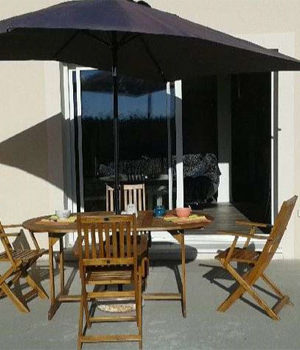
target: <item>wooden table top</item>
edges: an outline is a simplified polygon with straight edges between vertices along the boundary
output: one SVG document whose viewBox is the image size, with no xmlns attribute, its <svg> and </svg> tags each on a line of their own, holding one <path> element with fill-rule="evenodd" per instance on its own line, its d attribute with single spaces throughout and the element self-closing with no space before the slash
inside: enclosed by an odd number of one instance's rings
<svg viewBox="0 0 300 350">
<path fill-rule="evenodd" d="M 164 220 L 163 218 L 157 218 L 153 216 L 153 211 L 142 211 L 138 213 L 137 222 L 137 231 L 172 231 L 190 229 L 197 229 L 202 228 L 210 224 L 213 219 L 212 217 L 199 211 L 193 211 L 192 214 L 204 215 L 211 221 L 205 222 L 192 222 L 181 224 L 176 223 Z M 67 233 L 77 231 L 77 226 L 76 222 L 74 223 L 52 222 L 42 222 L 41 219 L 46 219 L 50 217 L 50 215 L 29 219 L 23 222 L 22 226 L 30 231 L 35 232 Z M 114 213 L 108 212 L 101 211 L 103 212 L 94 212 L 78 214 L 72 214 L 75 215 L 99 215 L 104 216 L 111 215 Z"/>
</svg>

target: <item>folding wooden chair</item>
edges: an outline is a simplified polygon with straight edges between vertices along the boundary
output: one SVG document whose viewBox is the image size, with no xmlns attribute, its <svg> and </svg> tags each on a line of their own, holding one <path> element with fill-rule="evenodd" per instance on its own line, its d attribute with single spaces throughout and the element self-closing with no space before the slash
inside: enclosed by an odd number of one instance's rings
<svg viewBox="0 0 300 350">
<path fill-rule="evenodd" d="M 146 205 L 146 193 L 145 186 L 144 182 L 139 184 L 123 184 L 122 187 L 122 193 L 124 208 L 126 210 L 128 204 L 134 204 L 138 212 L 139 211 L 143 211 L 147 210 Z M 144 261 L 144 266 L 147 266 L 147 271 L 148 269 L 149 263 L 148 250 L 151 245 L 152 238 L 151 237 L 151 232 L 144 232 L 141 237 L 143 238 L 143 235 L 147 234 L 148 238 L 147 254 Z"/>
<path fill-rule="evenodd" d="M 145 184 L 144 183 L 140 184 L 126 184 L 122 185 L 119 198 L 121 204 L 121 193 L 123 200 L 123 205 L 122 210 L 126 210 L 128 204 L 134 204 L 138 211 L 142 211 L 146 210 L 146 203 Z M 146 233 L 140 233 L 138 238 L 138 242 L 139 246 L 147 249 L 142 252 L 144 257 L 144 272 L 145 272 L 143 277 L 147 276 L 149 268 L 149 258 L 148 251 L 151 244 L 151 231 Z M 114 188 L 106 184 L 106 211 L 114 211 Z M 147 245 L 144 244 L 145 240 L 147 243 Z M 143 244 L 139 244 L 140 242 Z"/>
<path fill-rule="evenodd" d="M 77 221 L 78 229 L 79 264 L 82 287 L 82 292 L 80 306 L 79 328 L 78 335 L 78 349 L 81 349 L 82 343 L 101 342 L 126 342 L 131 341 L 139 343 L 139 348 L 142 349 L 142 268 L 139 259 L 137 240 L 136 219 L 134 215 L 113 215 L 108 217 L 92 216 L 79 216 Z M 135 315 L 95 316 L 89 313 L 88 306 L 88 301 L 95 301 L 98 299 L 112 299 L 124 300 L 134 300 L 136 307 Z M 86 325 L 88 329 L 92 323 L 107 322 L 136 322 L 138 330 L 137 334 L 93 335 L 86 335 L 83 329 L 83 314 L 85 314 Z M 99 291 L 96 289 L 89 291 L 87 285 L 97 286 L 118 285 L 127 285 L 132 287 L 127 291 L 119 290 L 113 291 L 106 289 Z"/>
<path fill-rule="evenodd" d="M 268 236 L 255 234 L 255 227 L 266 227 L 266 224 L 242 222 L 237 222 L 241 224 L 247 225 L 251 228 L 249 234 L 243 233 L 222 231 L 219 233 L 234 235 L 235 237 L 231 247 L 226 250 L 219 253 L 216 257 L 227 271 L 232 275 L 239 285 L 236 290 L 232 292 L 226 300 L 218 307 L 218 311 L 224 312 L 238 299 L 247 291 L 250 295 L 261 308 L 274 320 L 279 320 L 278 313 L 285 304 L 291 304 L 289 297 L 283 294 L 265 273 L 265 271 L 272 259 L 279 245 L 288 224 L 298 196 L 294 196 L 283 203 L 270 234 Z M 278 301 L 273 308 L 270 308 L 257 293 L 252 287 L 260 277 L 265 282 L 278 297 Z M 267 240 L 262 251 L 253 251 L 248 248 L 249 243 L 252 238 Z M 245 263 L 249 265 L 249 270 L 241 276 L 231 264 L 233 262 Z M 236 245 L 239 237 L 246 237 L 247 239 L 243 248 L 237 248 Z"/>
<path fill-rule="evenodd" d="M 24 312 L 29 312 L 30 310 L 26 304 L 26 300 L 31 299 L 34 295 L 38 294 L 39 297 L 44 299 L 49 297 L 42 287 L 38 285 L 28 273 L 28 269 L 35 263 L 37 259 L 48 251 L 44 249 L 37 249 L 33 250 L 29 249 L 22 249 L 14 250 L 9 241 L 10 236 L 17 236 L 21 233 L 5 233 L 4 228 L 17 228 L 21 225 L 10 225 L 2 226 L 0 222 L 0 238 L 5 250 L 4 252 L 0 254 L 0 261 L 11 264 L 4 274 L 0 275 L 0 296 L 7 296 L 12 301 L 19 311 Z M 28 284 L 31 288 L 31 290 L 21 298 L 16 295 L 11 288 L 12 285 L 17 283 L 21 277 L 26 279 Z"/>
</svg>

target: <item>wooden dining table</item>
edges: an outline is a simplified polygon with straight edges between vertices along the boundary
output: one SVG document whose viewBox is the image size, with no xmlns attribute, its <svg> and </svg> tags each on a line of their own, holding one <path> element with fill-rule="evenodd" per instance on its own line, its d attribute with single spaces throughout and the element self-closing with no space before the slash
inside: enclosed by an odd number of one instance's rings
<svg viewBox="0 0 300 350">
<path fill-rule="evenodd" d="M 80 301 L 80 295 L 70 295 L 66 293 L 64 269 L 64 245 L 63 238 L 67 233 L 76 232 L 77 228 L 76 222 L 71 223 L 67 222 L 55 222 L 47 221 L 50 215 L 28 219 L 22 224 L 24 228 L 28 230 L 33 238 L 36 248 L 39 249 L 39 245 L 35 235 L 42 233 L 48 233 L 49 249 L 49 269 L 50 291 L 50 307 L 48 313 L 48 319 L 51 320 L 59 307 L 64 302 Z M 176 223 L 153 216 L 153 211 L 142 211 L 138 213 L 137 222 L 137 231 L 147 231 L 151 232 L 158 231 L 166 231 L 170 233 L 180 245 L 181 251 L 181 286 L 179 293 L 163 293 L 159 292 L 155 293 L 143 293 L 144 300 L 181 300 L 183 317 L 186 317 L 186 257 L 184 236 L 185 230 L 198 229 L 203 228 L 211 223 L 213 218 L 198 211 L 193 211 L 193 214 L 205 215 L 210 221 L 196 222 Z M 55 292 L 54 273 L 54 245 L 59 241 L 59 275 L 60 289 L 58 293 Z M 89 213 L 72 214 L 75 215 L 99 215 L 103 216 L 114 215 L 110 212 L 91 212 Z"/>
</svg>

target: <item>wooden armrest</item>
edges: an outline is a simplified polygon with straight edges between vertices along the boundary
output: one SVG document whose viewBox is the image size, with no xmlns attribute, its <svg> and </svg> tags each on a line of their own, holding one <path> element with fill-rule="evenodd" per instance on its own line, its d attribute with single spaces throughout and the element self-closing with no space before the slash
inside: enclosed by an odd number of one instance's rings
<svg viewBox="0 0 300 350">
<path fill-rule="evenodd" d="M 218 231 L 218 234 L 229 235 L 240 237 L 250 238 L 261 239 L 268 239 L 269 235 L 260 235 L 256 234 L 252 235 L 245 233 L 238 232 L 226 231 Z"/>
<path fill-rule="evenodd" d="M 13 228 L 22 227 L 22 225 L 20 224 L 12 224 L 10 225 L 2 225 L 3 228 Z"/>
<path fill-rule="evenodd" d="M 236 223 L 238 225 L 248 226 L 263 227 L 272 227 L 272 225 L 264 223 L 254 222 L 241 220 L 237 220 Z"/>
<path fill-rule="evenodd" d="M 3 238 L 13 236 L 11 237 L 16 237 L 21 233 L 19 232 L 17 233 L 10 233 L 0 234 L 0 237 Z"/>
</svg>

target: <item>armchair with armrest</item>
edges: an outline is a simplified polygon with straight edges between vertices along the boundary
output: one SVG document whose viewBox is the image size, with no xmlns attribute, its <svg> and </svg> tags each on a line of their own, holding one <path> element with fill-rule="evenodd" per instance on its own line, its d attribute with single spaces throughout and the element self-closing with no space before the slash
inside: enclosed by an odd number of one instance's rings
<svg viewBox="0 0 300 350">
<path fill-rule="evenodd" d="M 220 231 L 219 234 L 233 235 L 234 237 L 231 247 L 221 252 L 215 257 L 232 276 L 238 283 L 238 286 L 218 308 L 217 310 L 223 312 L 227 310 L 230 306 L 246 292 L 253 298 L 256 302 L 273 320 L 279 320 L 278 314 L 284 305 L 291 304 L 289 297 L 283 294 L 270 278 L 266 275 L 265 271 L 272 259 L 279 245 L 288 224 L 298 196 L 294 196 L 283 203 L 279 213 L 276 218 L 270 234 L 268 235 L 254 233 L 257 227 L 265 228 L 270 225 L 253 222 L 237 221 L 238 224 L 250 227 L 250 233 L 245 233 L 225 231 Z M 266 284 L 278 297 L 278 301 L 273 308 L 269 307 L 253 288 L 254 285 L 260 277 Z M 266 241 L 262 251 L 250 250 L 249 244 L 252 238 Z M 231 262 L 243 263 L 248 264 L 249 270 L 241 276 L 236 269 L 232 266 Z M 245 245 L 241 248 L 236 247 L 239 237 L 246 237 Z"/>
<path fill-rule="evenodd" d="M 77 225 L 78 229 L 79 267 L 82 287 L 77 348 L 80 350 L 83 343 L 108 342 L 138 342 L 140 350 L 142 347 L 142 277 L 143 273 L 139 251 L 136 226 L 136 219 L 134 215 L 111 215 L 106 217 L 96 216 L 79 216 Z M 134 301 L 136 308 L 135 315 L 129 316 L 122 315 L 110 316 L 97 316 L 91 315 L 88 309 L 88 302 L 94 302 L 98 299 L 115 299 L 122 300 L 128 300 L 128 298 Z M 88 335 L 85 334 L 86 328 L 90 328 L 93 323 L 100 323 L 102 322 L 135 322 L 137 326 L 137 333 L 101 335 L 100 334 Z M 94 288 L 92 290 L 87 287 L 105 286 L 109 285 L 125 285 L 132 287 L 125 291 L 121 290 L 112 291 L 106 288 L 99 291 Z M 86 327 L 82 324 L 85 314 Z"/>
</svg>

